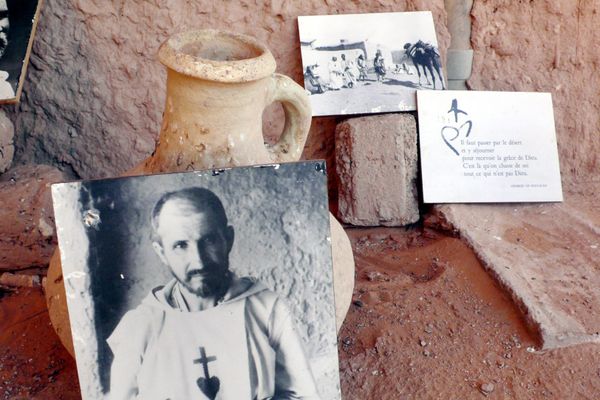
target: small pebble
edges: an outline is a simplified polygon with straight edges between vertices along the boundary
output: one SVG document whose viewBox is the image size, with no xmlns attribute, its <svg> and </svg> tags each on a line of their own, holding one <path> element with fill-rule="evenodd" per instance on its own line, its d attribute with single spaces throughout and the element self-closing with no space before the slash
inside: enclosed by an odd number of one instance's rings
<svg viewBox="0 0 600 400">
<path fill-rule="evenodd" d="M 481 392 L 486 395 L 492 393 L 494 390 L 494 385 L 491 383 L 485 383 L 480 386 L 480 388 Z"/>
</svg>

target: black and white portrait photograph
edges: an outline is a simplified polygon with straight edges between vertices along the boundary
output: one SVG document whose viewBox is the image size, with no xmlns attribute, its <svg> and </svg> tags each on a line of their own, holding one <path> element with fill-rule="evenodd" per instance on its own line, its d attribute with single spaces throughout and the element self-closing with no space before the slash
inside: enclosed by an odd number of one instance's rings
<svg viewBox="0 0 600 400">
<path fill-rule="evenodd" d="M 41 6 L 41 0 L 0 0 L 0 103 L 13 103 L 18 101 L 27 66 Z"/>
<path fill-rule="evenodd" d="M 445 90 L 445 82 L 432 14 L 426 12 L 413 12 L 306 16 L 298 17 L 305 90 L 309 91 L 314 116 L 375 113 L 416 110 L 416 90 Z"/>
<path fill-rule="evenodd" d="M 340 399 L 328 207 L 325 164 L 318 161 L 56 184 L 52 188 L 63 273 L 82 395 L 84 399 L 228 400 L 253 399 Z"/>
</svg>

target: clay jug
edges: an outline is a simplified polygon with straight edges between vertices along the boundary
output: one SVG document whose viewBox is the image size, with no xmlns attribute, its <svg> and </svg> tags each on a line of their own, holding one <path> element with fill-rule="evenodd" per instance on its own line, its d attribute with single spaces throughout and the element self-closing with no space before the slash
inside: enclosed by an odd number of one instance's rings
<svg viewBox="0 0 600 400">
<path fill-rule="evenodd" d="M 249 37 L 210 30 L 181 33 L 172 37 L 161 46 L 158 53 L 159 60 L 168 68 L 167 83 L 167 95 L 160 138 L 154 154 L 144 165 L 144 172 L 182 171 L 299 160 L 311 122 L 311 112 L 308 98 L 303 89 L 287 76 L 275 73 L 276 62 L 269 50 L 262 44 Z M 284 107 L 286 118 L 285 127 L 279 142 L 272 146 L 265 146 L 262 131 L 262 116 L 264 108 L 275 101 L 280 101 Z"/>
<path fill-rule="evenodd" d="M 132 175 L 187 171 L 299 160 L 310 128 L 311 114 L 309 99 L 303 88 L 286 76 L 275 73 L 276 63 L 270 51 L 252 37 L 213 30 L 183 32 L 170 38 L 159 49 L 158 58 L 167 68 L 167 93 L 161 131 L 153 155 L 123 175 Z M 336 303 L 336 319 L 338 330 L 348 310 L 354 284 L 354 264 L 351 246 L 347 236 L 336 219 L 330 215 Z M 51 320 L 62 342 L 70 353 L 74 355 L 59 254 L 57 249 L 51 259 L 46 286 L 46 294 Z M 276 101 L 281 102 L 285 112 L 285 126 L 279 141 L 271 146 L 265 145 L 262 132 L 262 115 L 265 107 Z"/>
</svg>

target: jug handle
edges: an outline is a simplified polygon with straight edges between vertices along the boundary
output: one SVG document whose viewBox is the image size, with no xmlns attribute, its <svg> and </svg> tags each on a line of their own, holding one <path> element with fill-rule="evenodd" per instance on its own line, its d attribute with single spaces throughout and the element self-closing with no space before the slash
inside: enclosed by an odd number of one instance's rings
<svg viewBox="0 0 600 400">
<path fill-rule="evenodd" d="M 267 105 L 277 101 L 281 102 L 285 113 L 285 124 L 280 138 L 278 142 L 272 145 L 266 145 L 269 151 L 273 162 L 292 162 L 300 159 L 308 134 L 312 118 L 312 113 L 309 98 L 304 89 L 290 78 L 281 74 L 275 73 L 272 77 L 272 84 L 268 100 Z"/>
</svg>

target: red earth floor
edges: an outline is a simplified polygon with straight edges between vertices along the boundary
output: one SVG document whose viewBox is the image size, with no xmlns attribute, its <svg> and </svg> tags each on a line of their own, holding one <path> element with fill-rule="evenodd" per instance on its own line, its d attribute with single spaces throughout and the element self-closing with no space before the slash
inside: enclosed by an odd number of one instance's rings
<svg viewBox="0 0 600 400">
<path fill-rule="evenodd" d="M 600 399 L 600 345 L 584 345 L 544 352 L 538 351 L 537 338 L 526 329 L 519 312 L 485 272 L 471 250 L 458 239 L 418 230 L 378 228 L 348 230 L 355 252 L 357 278 L 352 304 L 339 336 L 340 374 L 344 399 L 565 399 Z M 80 399 L 75 364 L 60 343 L 50 324 L 42 291 L 34 289 L 23 289 L 0 299 L 0 399 Z"/>
</svg>

